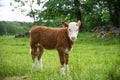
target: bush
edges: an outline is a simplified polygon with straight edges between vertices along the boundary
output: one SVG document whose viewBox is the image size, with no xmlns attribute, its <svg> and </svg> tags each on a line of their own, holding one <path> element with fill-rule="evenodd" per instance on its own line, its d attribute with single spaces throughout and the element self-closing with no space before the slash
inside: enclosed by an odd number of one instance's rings
<svg viewBox="0 0 120 80">
<path fill-rule="evenodd" d="M 6 22 L 2 21 L 1 23 L 0 21 L 0 35 L 14 35 L 18 33 L 21 33 L 29 31 L 30 27 L 29 28 L 30 23 L 27 24 L 27 23 L 13 22 Z"/>
</svg>

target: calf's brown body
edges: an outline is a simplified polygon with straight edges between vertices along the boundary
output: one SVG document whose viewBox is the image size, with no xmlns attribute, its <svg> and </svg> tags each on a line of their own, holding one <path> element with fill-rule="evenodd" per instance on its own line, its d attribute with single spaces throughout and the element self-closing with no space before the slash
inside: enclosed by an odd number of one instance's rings
<svg viewBox="0 0 120 80">
<path fill-rule="evenodd" d="M 72 47 L 73 43 L 70 39 L 69 40 L 67 28 L 50 28 L 43 26 L 33 26 L 30 31 L 30 39 L 31 53 L 33 61 L 34 63 L 34 58 L 37 57 L 38 57 L 38 61 L 41 57 L 43 52 L 44 47 L 46 49 L 57 49 L 59 54 L 60 60 L 62 67 L 64 64 L 64 63 L 68 64 L 68 53 L 67 55 L 66 50 L 67 48 L 69 52 L 70 51 Z M 38 47 L 38 51 L 37 49 Z"/>
</svg>

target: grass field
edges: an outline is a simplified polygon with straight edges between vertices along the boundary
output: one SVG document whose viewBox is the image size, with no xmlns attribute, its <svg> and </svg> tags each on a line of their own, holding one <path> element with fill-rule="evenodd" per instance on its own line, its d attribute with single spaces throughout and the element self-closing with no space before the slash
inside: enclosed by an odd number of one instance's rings
<svg viewBox="0 0 120 80">
<path fill-rule="evenodd" d="M 0 36 L 0 80 L 120 80 L 120 38 L 104 39 L 96 38 L 92 38 L 88 36 L 95 34 L 93 33 L 80 33 L 76 42 L 75 43 L 73 51 L 70 53 L 69 66 L 70 70 L 69 74 L 66 74 L 66 76 L 60 76 L 60 66 L 58 54 L 56 50 L 45 50 L 43 56 L 43 66 L 44 66 L 43 70 L 40 70 L 37 66 L 37 70 L 35 73 L 32 69 L 32 63 L 31 56 L 29 52 L 29 38 L 23 38 L 15 39 L 14 36 Z"/>
</svg>

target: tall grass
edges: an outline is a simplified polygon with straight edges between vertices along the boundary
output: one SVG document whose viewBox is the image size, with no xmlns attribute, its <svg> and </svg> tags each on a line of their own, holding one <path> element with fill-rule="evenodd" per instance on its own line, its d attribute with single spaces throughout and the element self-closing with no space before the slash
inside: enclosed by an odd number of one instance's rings
<svg viewBox="0 0 120 80">
<path fill-rule="evenodd" d="M 119 38 L 107 39 L 94 38 L 88 37 L 94 33 L 80 33 L 76 42 L 75 43 L 73 51 L 70 53 L 69 64 L 70 72 L 64 76 L 60 76 L 60 67 L 59 58 L 58 54 L 56 50 L 45 50 L 43 56 L 42 55 L 43 61 L 43 66 L 44 66 L 43 70 L 40 70 L 37 66 L 37 70 L 35 73 L 32 69 L 32 63 L 31 56 L 29 52 L 29 40 L 28 38 L 24 38 L 14 39 L 14 37 L 12 36 L 0 36 L 0 80 L 14 80 L 18 79 L 35 80 L 119 80 L 120 78 L 120 40 Z M 35 65 L 38 66 L 38 64 Z"/>
</svg>

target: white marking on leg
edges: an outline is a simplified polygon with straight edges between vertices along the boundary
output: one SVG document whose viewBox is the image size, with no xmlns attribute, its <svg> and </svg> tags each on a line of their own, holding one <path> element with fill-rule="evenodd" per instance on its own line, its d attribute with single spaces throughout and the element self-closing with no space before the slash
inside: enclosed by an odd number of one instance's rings
<svg viewBox="0 0 120 80">
<path fill-rule="evenodd" d="M 39 60 L 39 68 L 42 69 L 43 69 L 42 58 Z"/>
<path fill-rule="evenodd" d="M 65 65 L 65 68 L 68 73 L 69 71 L 69 66 L 67 65 Z"/>
<path fill-rule="evenodd" d="M 33 61 L 32 65 L 33 71 L 36 71 L 36 64 L 35 57 L 36 56 L 32 55 L 32 61 Z"/>
<path fill-rule="evenodd" d="M 35 61 L 34 61 L 32 66 L 34 71 L 36 71 L 36 65 Z"/>
<path fill-rule="evenodd" d="M 65 75 L 65 71 L 64 67 L 61 67 L 60 72 L 61 75 Z"/>
</svg>

